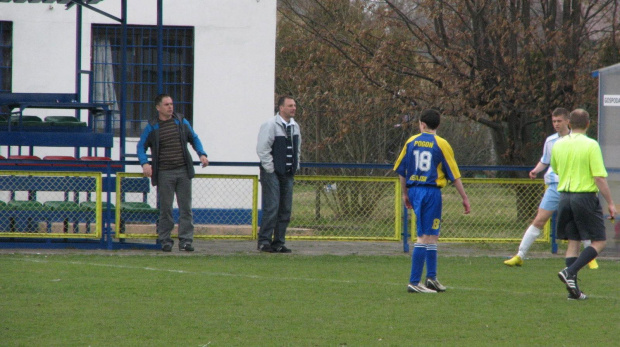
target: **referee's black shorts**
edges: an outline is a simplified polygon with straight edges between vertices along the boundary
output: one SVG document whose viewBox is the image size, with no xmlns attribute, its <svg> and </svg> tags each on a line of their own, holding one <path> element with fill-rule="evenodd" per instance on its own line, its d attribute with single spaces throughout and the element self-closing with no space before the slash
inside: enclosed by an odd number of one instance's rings
<svg viewBox="0 0 620 347">
<path fill-rule="evenodd" d="M 557 233 L 557 238 L 564 240 L 581 240 L 602 241 L 606 241 L 606 234 L 602 210 L 597 193 L 575 193 L 561 192 L 558 210 Z"/>
</svg>

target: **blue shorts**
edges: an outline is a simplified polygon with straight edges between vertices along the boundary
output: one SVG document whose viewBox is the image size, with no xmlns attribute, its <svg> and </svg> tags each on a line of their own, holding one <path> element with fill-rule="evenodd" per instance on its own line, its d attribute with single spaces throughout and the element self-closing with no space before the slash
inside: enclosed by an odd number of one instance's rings
<svg viewBox="0 0 620 347">
<path fill-rule="evenodd" d="M 546 190 L 539 206 L 539 208 L 549 211 L 557 211 L 559 206 L 560 194 L 557 189 L 558 185 L 557 183 L 551 183 Z"/>
<path fill-rule="evenodd" d="M 416 217 L 416 226 L 417 236 L 420 237 L 423 235 L 439 235 L 441 222 L 442 204 L 441 188 L 433 187 L 416 186 L 408 189 L 408 195 Z"/>
</svg>

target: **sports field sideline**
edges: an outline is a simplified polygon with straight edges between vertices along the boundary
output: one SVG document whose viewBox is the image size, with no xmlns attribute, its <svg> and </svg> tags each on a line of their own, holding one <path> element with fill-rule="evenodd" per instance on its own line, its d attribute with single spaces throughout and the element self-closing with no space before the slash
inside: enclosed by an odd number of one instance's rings
<svg viewBox="0 0 620 347">
<path fill-rule="evenodd" d="M 37 254 L 86 254 L 131 255 L 142 254 L 168 256 L 226 255 L 237 254 L 260 254 L 256 249 L 256 241 L 240 240 L 202 240 L 196 239 L 193 243 L 196 252 L 179 252 L 176 242 L 171 253 L 164 253 L 159 250 L 148 249 L 108 250 L 56 249 L 35 248 L 31 249 L 22 249 L 0 248 L 0 254 L 14 253 Z M 411 256 L 403 251 L 403 242 L 342 241 L 288 241 L 287 245 L 293 250 L 293 255 L 378 255 Z M 515 254 L 519 245 L 515 243 L 443 243 L 440 238 L 439 246 L 439 257 L 452 256 L 483 256 L 503 258 L 507 258 Z M 563 259 L 564 247 L 560 244 L 558 253 L 552 255 L 549 244 L 534 244 L 531 250 L 528 254 L 528 258 L 554 258 Z M 606 248 L 598 258 L 600 259 L 620 260 L 620 243 L 616 248 L 610 242 Z M 153 244 L 154 240 L 133 240 L 127 243 L 138 244 Z"/>
</svg>

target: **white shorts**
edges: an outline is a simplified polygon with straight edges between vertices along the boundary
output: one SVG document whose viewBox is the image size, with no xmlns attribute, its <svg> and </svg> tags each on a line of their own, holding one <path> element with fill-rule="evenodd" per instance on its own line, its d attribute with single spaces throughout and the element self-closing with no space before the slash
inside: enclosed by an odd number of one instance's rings
<svg viewBox="0 0 620 347">
<path fill-rule="evenodd" d="M 557 189 L 558 185 L 557 183 L 551 183 L 546 190 L 539 206 L 539 208 L 549 211 L 558 211 L 559 201 L 560 195 Z"/>
</svg>

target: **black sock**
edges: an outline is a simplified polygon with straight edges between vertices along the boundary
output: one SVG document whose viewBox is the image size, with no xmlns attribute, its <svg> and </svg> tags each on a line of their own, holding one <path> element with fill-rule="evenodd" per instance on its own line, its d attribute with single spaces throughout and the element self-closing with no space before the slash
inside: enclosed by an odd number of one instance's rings
<svg viewBox="0 0 620 347">
<path fill-rule="evenodd" d="M 577 259 L 567 270 L 569 274 L 577 274 L 579 270 L 589 263 L 591 261 L 597 257 L 598 253 L 593 247 L 589 246 L 582 251 Z"/>
<path fill-rule="evenodd" d="M 567 268 L 571 266 L 578 258 L 576 257 L 567 257 L 569 258 L 565 258 L 565 263 Z"/>
</svg>

